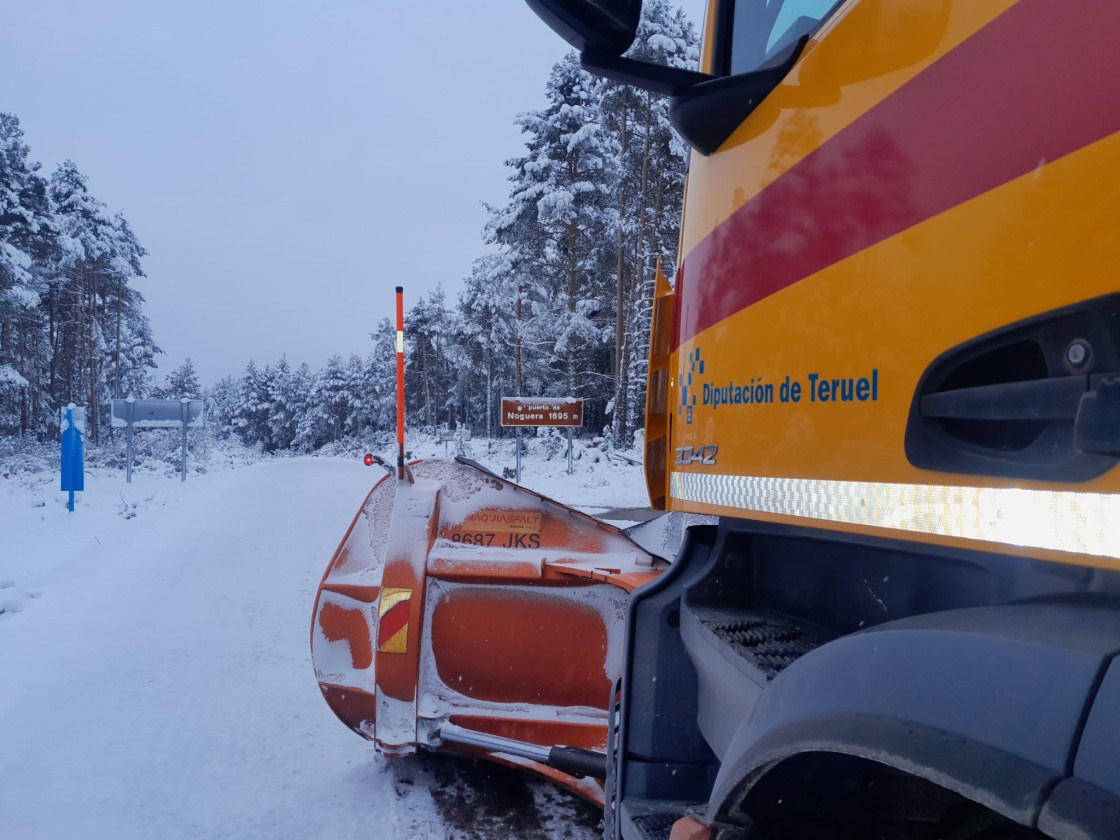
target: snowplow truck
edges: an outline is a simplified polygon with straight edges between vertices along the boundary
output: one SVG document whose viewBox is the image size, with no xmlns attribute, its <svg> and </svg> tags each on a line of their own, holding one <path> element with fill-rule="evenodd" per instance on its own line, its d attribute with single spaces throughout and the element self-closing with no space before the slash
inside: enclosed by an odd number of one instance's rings
<svg viewBox="0 0 1120 840">
<path fill-rule="evenodd" d="M 474 754 L 536 770 L 604 802 L 608 838 L 680 840 L 1120 838 L 1120 105 L 1120 7 L 1096 0 L 708 0 L 698 71 L 646 64 L 625 56 L 637 32 L 641 0 L 527 0 L 536 13 L 579 52 L 585 70 L 669 97 L 672 123 L 691 147 L 676 281 L 658 282 L 651 338 L 644 463 L 651 504 L 671 516 L 702 515 L 670 557 L 464 462 L 417 462 L 413 482 L 388 479 L 375 489 L 324 578 L 311 631 L 316 668 L 326 698 L 342 719 L 391 754 L 424 747 Z"/>
</svg>

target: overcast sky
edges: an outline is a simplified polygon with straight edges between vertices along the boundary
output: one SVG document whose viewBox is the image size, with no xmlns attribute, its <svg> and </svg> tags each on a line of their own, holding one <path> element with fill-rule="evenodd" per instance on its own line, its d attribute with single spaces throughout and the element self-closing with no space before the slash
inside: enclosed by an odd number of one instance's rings
<svg viewBox="0 0 1120 840">
<path fill-rule="evenodd" d="M 156 380 L 190 356 L 205 384 L 240 372 L 248 360 L 306 362 L 318 369 L 330 354 L 368 353 L 370 331 L 393 311 L 392 287 L 405 286 L 407 307 L 440 282 L 453 300 L 475 257 L 485 253 L 483 202 L 501 203 L 508 191 L 504 161 L 522 152 L 515 114 L 543 106 L 544 80 L 567 47 L 518 0 L 402 2 L 379 0 L 39 0 L 6 5 L 0 35 L 3 64 L 0 110 L 18 115 L 33 157 L 49 173 L 60 161 L 71 158 L 88 178 L 91 192 L 114 212 L 122 209 L 149 254 L 140 287 L 157 342 L 164 350 Z M 697 22 L 705 0 L 681 2 Z"/>
</svg>

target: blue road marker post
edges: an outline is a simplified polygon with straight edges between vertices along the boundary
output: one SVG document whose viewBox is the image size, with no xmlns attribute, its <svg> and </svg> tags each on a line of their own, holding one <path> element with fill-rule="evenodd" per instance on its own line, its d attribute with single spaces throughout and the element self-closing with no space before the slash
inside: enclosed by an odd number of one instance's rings
<svg viewBox="0 0 1120 840">
<path fill-rule="evenodd" d="M 61 410 L 61 490 L 69 492 L 68 503 L 68 511 L 74 512 L 75 491 L 84 491 L 84 465 L 83 438 L 85 419 L 85 411 L 72 404 Z"/>
</svg>

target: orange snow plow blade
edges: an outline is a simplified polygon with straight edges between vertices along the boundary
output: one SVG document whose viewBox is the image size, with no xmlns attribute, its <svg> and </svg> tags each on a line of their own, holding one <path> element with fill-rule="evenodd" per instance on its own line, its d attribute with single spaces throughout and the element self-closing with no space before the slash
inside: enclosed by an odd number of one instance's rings
<svg viewBox="0 0 1120 840">
<path fill-rule="evenodd" d="M 373 488 L 329 564 L 316 597 L 311 632 L 312 657 L 319 685 L 329 706 L 346 725 L 392 757 L 424 749 L 471 754 L 535 771 L 601 804 L 611 693 L 621 667 L 624 623 L 630 591 L 660 574 L 668 566 L 629 540 L 618 529 L 505 480 L 470 462 L 431 459 L 411 463 L 409 480 L 386 476 Z"/>
</svg>

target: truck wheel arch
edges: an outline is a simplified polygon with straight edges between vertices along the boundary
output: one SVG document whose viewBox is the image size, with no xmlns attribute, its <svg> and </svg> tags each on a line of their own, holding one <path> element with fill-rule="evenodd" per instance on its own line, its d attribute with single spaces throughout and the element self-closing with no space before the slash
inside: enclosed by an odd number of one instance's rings
<svg viewBox="0 0 1120 840">
<path fill-rule="evenodd" d="M 898 620 L 825 644 L 790 665 L 767 686 L 759 701 L 728 743 L 709 803 L 709 818 L 731 818 L 759 784 L 790 759 L 808 755 L 844 756 L 900 771 L 971 800 L 1026 826 L 1035 826 L 1050 793 L 1071 774 L 1086 716 L 1112 658 L 1120 648 L 1120 615 L 1113 605 L 1085 599 L 1056 599 L 1052 601 L 948 611 Z"/>
</svg>

